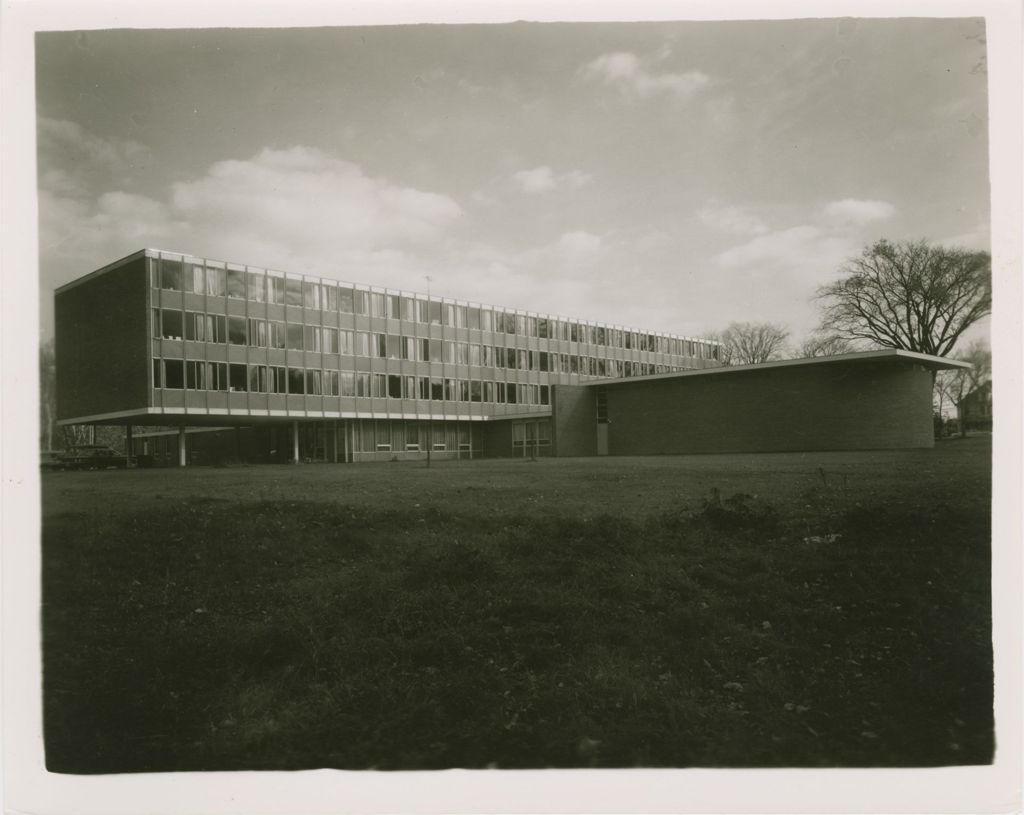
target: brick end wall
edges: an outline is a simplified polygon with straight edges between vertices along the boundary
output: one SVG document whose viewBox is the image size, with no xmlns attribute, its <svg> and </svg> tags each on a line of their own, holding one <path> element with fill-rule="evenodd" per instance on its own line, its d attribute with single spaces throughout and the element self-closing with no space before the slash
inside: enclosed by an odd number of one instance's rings
<svg viewBox="0 0 1024 815">
<path fill-rule="evenodd" d="M 58 420 L 147 407 L 149 398 L 148 379 L 147 293 L 148 289 L 145 260 L 141 257 L 56 295 L 55 304 L 57 399 Z"/>
</svg>

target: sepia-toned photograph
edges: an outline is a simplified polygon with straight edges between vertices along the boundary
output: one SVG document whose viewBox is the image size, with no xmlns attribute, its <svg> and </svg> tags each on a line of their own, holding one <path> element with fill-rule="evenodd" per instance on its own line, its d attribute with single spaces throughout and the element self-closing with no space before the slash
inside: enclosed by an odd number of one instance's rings
<svg viewBox="0 0 1024 815">
<path fill-rule="evenodd" d="M 230 771 L 556 770 L 989 767 L 995 759 L 993 596 L 993 284 L 987 23 L 984 16 L 822 18 L 331 25 L 312 27 L 118 27 L 37 31 L 33 39 L 38 214 L 38 423 L 41 719 L 46 772 L 62 776 Z"/>
</svg>

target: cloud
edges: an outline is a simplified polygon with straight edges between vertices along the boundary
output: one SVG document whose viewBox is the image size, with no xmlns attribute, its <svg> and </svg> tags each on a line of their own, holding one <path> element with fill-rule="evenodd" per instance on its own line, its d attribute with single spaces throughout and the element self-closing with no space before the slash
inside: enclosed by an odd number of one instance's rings
<svg viewBox="0 0 1024 815">
<path fill-rule="evenodd" d="M 218 221 L 224 229 L 246 233 L 255 227 L 265 234 L 268 229 L 287 243 L 322 242 L 327 235 L 334 242 L 367 248 L 434 239 L 462 212 L 456 203 L 446 196 L 405 187 L 366 175 L 359 166 L 307 147 L 295 147 L 283 150 L 266 150 L 249 160 L 219 162 L 211 166 L 204 177 L 174 185 L 171 204 L 173 211 L 186 222 L 199 226 Z"/>
<path fill-rule="evenodd" d="M 895 207 L 890 203 L 878 200 L 844 199 L 827 204 L 824 211 L 826 217 L 836 223 L 852 225 L 858 225 L 891 217 L 895 212 Z"/>
<path fill-rule="evenodd" d="M 648 71 L 643 65 L 640 57 L 630 52 L 611 52 L 600 56 L 583 67 L 580 74 L 587 80 L 600 82 L 619 89 L 627 97 L 646 99 L 663 94 L 685 101 L 710 82 L 710 76 L 695 70 L 682 73 Z M 662 61 L 668 54 L 662 51 L 656 61 Z"/>
<path fill-rule="evenodd" d="M 511 180 L 512 184 L 525 193 L 532 194 L 547 192 L 560 188 L 565 189 L 574 189 L 584 186 L 592 180 L 592 176 L 579 170 L 573 170 L 557 176 L 550 167 L 545 165 L 531 169 L 518 171 L 512 175 Z"/>
<path fill-rule="evenodd" d="M 37 118 L 37 131 L 41 152 L 60 163 L 80 167 L 84 165 L 107 170 L 118 170 L 135 167 L 150 161 L 150 151 L 140 143 L 129 139 L 103 139 L 94 135 L 75 122 L 43 116 Z"/>
<path fill-rule="evenodd" d="M 721 206 L 710 204 L 698 212 L 698 217 L 703 224 L 722 231 L 742 235 L 759 235 L 768 232 L 768 227 L 760 217 L 739 206 Z"/>
<path fill-rule="evenodd" d="M 459 205 L 449 197 L 369 175 L 358 165 L 305 146 L 263 151 L 248 159 L 216 162 L 197 178 L 177 183 L 161 194 L 145 195 L 114 188 L 94 197 L 84 195 L 62 175 L 53 176 L 51 188 L 40 191 L 41 245 L 47 250 L 52 282 L 92 264 L 96 266 L 146 246 L 190 252 L 211 257 L 259 263 L 307 273 L 346 276 L 360 281 L 396 269 L 423 275 L 413 254 L 426 245 L 439 246 L 462 215 Z M 106 161 L 103 149 L 97 149 L 94 161 Z"/>
<path fill-rule="evenodd" d="M 567 258 L 576 259 L 588 256 L 600 251 L 602 247 L 602 238 L 592 233 L 580 230 L 565 233 L 558 239 L 558 246 Z"/>
</svg>

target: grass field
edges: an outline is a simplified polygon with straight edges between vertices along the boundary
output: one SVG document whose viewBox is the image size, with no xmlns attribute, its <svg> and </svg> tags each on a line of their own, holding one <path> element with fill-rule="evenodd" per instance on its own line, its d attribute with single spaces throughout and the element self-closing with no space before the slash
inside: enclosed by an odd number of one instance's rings
<svg viewBox="0 0 1024 815">
<path fill-rule="evenodd" d="M 988 763 L 993 753 L 990 599 L 990 442 L 982 437 L 940 443 L 934 451 L 518 461 L 282 466 L 49 474 L 43 477 L 44 723 L 49 770 L 79 773 L 211 769 L 714 766 L 922 766 Z"/>
</svg>

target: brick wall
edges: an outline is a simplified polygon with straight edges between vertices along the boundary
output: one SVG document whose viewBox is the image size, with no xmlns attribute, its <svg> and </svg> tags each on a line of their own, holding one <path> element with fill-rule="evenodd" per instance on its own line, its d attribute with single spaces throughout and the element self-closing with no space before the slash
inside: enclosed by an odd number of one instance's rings
<svg viewBox="0 0 1024 815">
<path fill-rule="evenodd" d="M 930 373 L 918 365 L 902 361 L 831 363 L 625 383 L 607 387 L 610 425 L 609 452 L 614 455 L 917 448 L 933 446 Z M 592 433 L 595 421 L 590 417 L 587 424 Z"/>
<path fill-rule="evenodd" d="M 147 283 L 144 257 L 139 258 L 57 294 L 55 300 L 57 403 L 58 420 L 147 407 L 149 394 L 148 383 Z"/>
</svg>

